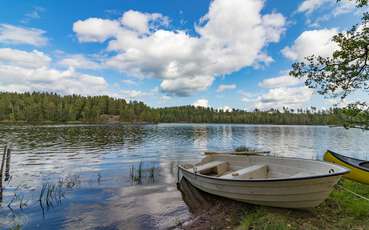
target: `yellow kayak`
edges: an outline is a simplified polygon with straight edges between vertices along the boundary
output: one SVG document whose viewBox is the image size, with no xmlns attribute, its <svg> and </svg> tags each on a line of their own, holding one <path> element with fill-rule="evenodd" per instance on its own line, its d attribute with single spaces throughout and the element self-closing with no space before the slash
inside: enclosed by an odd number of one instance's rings
<svg viewBox="0 0 369 230">
<path fill-rule="evenodd" d="M 327 161 L 343 166 L 350 169 L 352 171 L 349 173 L 342 176 L 362 183 L 369 184 L 369 161 L 366 161 L 353 158 L 341 155 L 337 153 L 327 150 L 325 154 L 324 155 L 324 160 Z"/>
</svg>

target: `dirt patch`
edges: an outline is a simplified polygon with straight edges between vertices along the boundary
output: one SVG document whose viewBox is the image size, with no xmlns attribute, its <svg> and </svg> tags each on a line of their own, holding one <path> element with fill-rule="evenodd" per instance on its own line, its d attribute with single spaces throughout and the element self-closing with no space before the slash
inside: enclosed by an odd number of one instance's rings
<svg viewBox="0 0 369 230">
<path fill-rule="evenodd" d="M 212 195 L 201 191 L 192 186 L 189 182 L 183 179 L 178 187 L 182 194 L 183 199 L 188 206 L 192 214 L 192 219 L 178 225 L 178 228 L 185 229 L 270 229 L 356 229 L 369 230 L 369 203 L 351 194 L 337 186 L 333 191 L 327 200 L 317 207 L 309 209 L 295 209 L 273 208 L 247 204 Z M 341 180 L 340 185 L 364 196 L 369 198 L 369 186 L 346 180 Z"/>
<path fill-rule="evenodd" d="M 193 215 L 191 219 L 183 223 L 180 223 L 178 227 L 182 229 L 232 229 L 239 224 L 240 219 L 244 214 L 246 210 L 253 210 L 257 207 L 252 205 L 247 204 L 212 195 L 201 191 L 192 186 L 186 179 L 182 179 L 177 188 L 181 191 L 182 197 L 185 202 L 188 206 L 192 214 Z"/>
</svg>

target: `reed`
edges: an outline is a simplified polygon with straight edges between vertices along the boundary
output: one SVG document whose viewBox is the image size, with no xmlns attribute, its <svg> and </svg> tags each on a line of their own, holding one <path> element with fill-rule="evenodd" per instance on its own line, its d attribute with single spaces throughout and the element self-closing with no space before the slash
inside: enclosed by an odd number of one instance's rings
<svg viewBox="0 0 369 230">
<path fill-rule="evenodd" d="M 155 176 L 157 171 L 157 167 L 154 166 L 156 165 L 152 165 L 149 167 L 144 167 L 144 162 L 140 161 L 138 165 L 139 166 L 131 165 L 130 168 L 130 177 L 131 183 L 137 184 L 141 184 L 149 182 L 154 182 L 155 180 Z"/>
<path fill-rule="evenodd" d="M 2 203 L 3 197 L 3 176 L 5 161 L 8 147 L 9 146 L 5 145 L 3 154 L 0 168 L 0 204 Z"/>
<path fill-rule="evenodd" d="M 5 170 L 5 176 L 4 180 L 7 181 L 10 179 L 10 167 L 11 153 L 11 149 L 9 146 L 7 149 L 6 159 Z"/>
<path fill-rule="evenodd" d="M 12 198 L 8 204 L 7 207 L 13 212 L 11 213 L 15 213 L 12 207 L 12 206 L 14 203 L 19 205 L 19 209 L 24 210 L 22 209 L 28 206 L 27 204 L 27 200 L 24 199 L 24 195 L 23 194 L 19 195 L 17 192 L 17 191 L 19 188 L 18 186 L 15 190 L 14 194 Z"/>
<path fill-rule="evenodd" d="M 68 189 L 71 189 L 79 186 L 81 182 L 78 174 L 74 176 L 69 176 L 65 178 L 61 178 L 57 183 L 44 183 L 41 188 L 38 201 L 43 213 L 43 217 L 45 214 L 45 207 L 47 211 L 48 210 L 53 207 L 61 204 L 63 199 L 65 198 L 65 194 Z"/>
<path fill-rule="evenodd" d="M 139 162 L 138 173 L 138 180 L 141 185 L 142 182 L 142 163 L 143 165 L 142 161 Z"/>
</svg>

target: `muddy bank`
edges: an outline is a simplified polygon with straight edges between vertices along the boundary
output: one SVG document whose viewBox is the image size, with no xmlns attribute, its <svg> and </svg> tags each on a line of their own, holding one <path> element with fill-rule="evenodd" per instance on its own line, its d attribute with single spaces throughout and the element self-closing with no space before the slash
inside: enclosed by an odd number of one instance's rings
<svg viewBox="0 0 369 230">
<path fill-rule="evenodd" d="M 369 229 L 369 202 L 354 195 L 346 190 L 347 189 L 356 193 L 364 197 L 369 197 L 369 186 L 348 180 L 342 179 L 326 200 L 316 208 L 304 209 L 291 209 L 275 208 L 251 205 L 211 195 L 203 192 L 195 188 L 184 179 L 181 182 L 178 187 L 181 192 L 183 200 L 186 202 L 192 214 L 192 218 L 187 221 L 180 224 L 177 228 L 186 229 L 287 229 Z"/>
<path fill-rule="evenodd" d="M 178 228 L 183 229 L 232 229 L 240 224 L 240 220 L 244 215 L 247 210 L 254 210 L 256 206 L 243 203 L 212 195 L 199 190 L 191 185 L 184 177 L 177 186 L 181 193 L 183 199 L 189 208 L 192 214 L 192 218 L 178 225 Z"/>
</svg>

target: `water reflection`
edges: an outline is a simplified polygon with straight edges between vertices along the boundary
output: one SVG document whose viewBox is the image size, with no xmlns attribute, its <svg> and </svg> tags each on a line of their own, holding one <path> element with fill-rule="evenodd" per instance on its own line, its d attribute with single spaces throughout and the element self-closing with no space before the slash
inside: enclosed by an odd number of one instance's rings
<svg viewBox="0 0 369 230">
<path fill-rule="evenodd" d="M 367 146 L 369 134 L 360 130 L 309 126 L 275 126 L 253 125 L 159 124 L 161 125 L 94 125 L 0 126 L 0 145 L 1 149 L 6 143 L 13 143 L 10 165 L 9 180 L 5 183 L 0 211 L 0 229 L 20 224 L 25 229 L 57 227 L 62 228 L 95 228 L 99 227 L 122 228 L 126 226 L 136 229 L 151 227 L 164 228 L 175 225 L 189 217 L 196 208 L 185 204 L 186 196 L 176 190 L 176 166 L 178 162 L 201 159 L 203 151 L 229 151 L 240 145 L 271 151 L 276 155 L 320 159 L 327 148 L 356 157 L 366 159 Z M 190 197 L 198 198 L 197 203 L 206 206 L 208 201 L 193 193 Z"/>
</svg>

